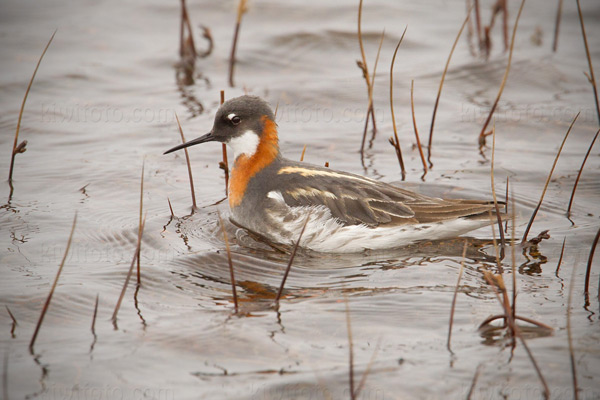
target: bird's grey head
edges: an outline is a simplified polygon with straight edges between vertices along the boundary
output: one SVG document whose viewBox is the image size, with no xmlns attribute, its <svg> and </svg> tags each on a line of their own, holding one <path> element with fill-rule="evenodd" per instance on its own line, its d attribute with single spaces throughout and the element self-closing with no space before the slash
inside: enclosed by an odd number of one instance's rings
<svg viewBox="0 0 600 400">
<path fill-rule="evenodd" d="M 255 152 L 261 137 L 267 125 L 271 126 L 274 122 L 275 117 L 271 108 L 268 103 L 259 97 L 255 96 L 244 95 L 227 101 L 219 108 L 215 116 L 213 127 L 209 133 L 205 135 L 168 150 L 165 154 L 186 147 L 211 141 L 216 141 L 229 144 L 233 149 L 235 158 L 242 154 L 252 155 Z"/>
</svg>

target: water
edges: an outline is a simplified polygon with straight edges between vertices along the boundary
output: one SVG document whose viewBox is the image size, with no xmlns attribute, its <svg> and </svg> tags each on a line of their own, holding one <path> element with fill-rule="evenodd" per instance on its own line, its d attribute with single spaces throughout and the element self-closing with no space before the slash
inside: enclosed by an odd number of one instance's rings
<svg viewBox="0 0 600 400">
<path fill-rule="evenodd" d="M 305 160 L 399 184 L 434 195 L 490 198 L 490 149 L 479 155 L 476 138 L 499 87 L 506 65 L 499 29 L 494 30 L 492 56 L 487 62 L 470 54 L 466 36 L 458 45 L 447 76 L 437 116 L 431 169 L 423 183 L 410 114 L 410 82 L 415 79 L 415 109 L 422 142 L 426 142 L 431 114 L 444 63 L 466 11 L 463 1 L 429 1 L 406 4 L 364 2 L 363 27 L 366 52 L 371 71 L 382 28 L 387 28 L 373 94 L 379 131 L 362 165 L 358 154 L 366 109 L 366 88 L 355 62 L 360 55 L 356 36 L 356 2 L 252 2 L 242 22 L 234 89 L 227 86 L 227 68 L 237 2 L 190 2 L 189 8 L 198 47 L 205 49 L 198 24 L 209 26 L 216 46 L 211 56 L 198 60 L 194 85 L 177 84 L 179 3 L 106 1 L 101 3 L 6 1 L 0 6 L 1 77 L 0 170 L 6 171 L 22 97 L 43 46 L 56 28 L 58 32 L 42 64 L 26 105 L 20 137 L 29 141 L 27 152 L 17 156 L 12 199 L 7 184 L 0 185 L 1 304 L 9 307 L 19 323 L 14 327 L 6 310 L 0 311 L 0 350 L 5 361 L 3 393 L 11 398 L 300 399 L 348 399 L 349 395 L 346 299 L 351 320 L 356 387 L 368 369 L 361 399 L 432 398 L 465 398 L 478 371 L 473 398 L 541 398 L 541 384 L 520 342 L 512 355 L 503 331 L 480 332 L 477 327 L 488 317 L 503 311 L 482 274 L 483 267 L 497 271 L 489 227 L 473 232 L 458 293 L 452 338 L 453 356 L 446 348 L 450 307 L 462 257 L 463 239 L 365 255 L 323 255 L 301 251 L 295 259 L 279 310 L 272 305 L 289 257 L 260 245 L 227 222 L 240 298 L 240 315 L 234 316 L 228 266 L 216 210 L 227 216 L 224 188 L 220 146 L 211 143 L 190 151 L 199 210 L 192 215 L 184 154 L 162 156 L 162 152 L 180 142 L 174 113 L 178 113 L 188 140 L 210 130 L 222 88 L 228 99 L 246 92 L 263 96 L 278 107 L 281 147 L 286 156 L 297 159 L 307 144 Z M 571 324 L 581 399 L 600 398 L 598 302 L 584 309 L 583 280 L 590 247 L 598 228 L 600 177 L 597 148 L 593 150 L 581 178 L 570 223 L 564 216 L 574 180 L 598 124 L 591 88 L 582 72 L 588 70 L 575 5 L 565 1 L 558 52 L 551 52 L 555 5 L 532 1 L 525 6 L 518 31 L 511 73 L 496 115 L 496 189 L 502 198 L 508 175 L 518 210 L 515 236 L 520 237 L 537 202 L 562 137 L 578 110 L 582 112 L 565 146 L 530 237 L 548 229 L 551 236 L 534 251 L 516 254 L 517 314 L 551 325 L 553 334 L 522 324 L 527 342 L 549 384 L 552 398 L 570 398 L 572 391 L 566 321 L 569 287 L 573 285 Z M 114 329 L 110 319 L 136 246 L 141 168 L 145 159 L 144 208 L 147 217 L 142 250 L 142 287 L 129 286 Z M 394 47 L 406 24 L 409 28 L 396 60 L 394 83 L 396 120 L 408 170 L 407 182 L 401 183 L 396 157 L 386 139 L 393 133 L 389 109 L 389 66 Z M 32 355 L 27 347 L 65 248 L 74 213 L 78 220 L 71 250 Z M 600 7 L 590 0 L 582 2 L 594 64 L 600 65 Z M 501 267 L 509 289 L 512 281 L 510 250 Z M 592 266 L 592 295 L 597 291 L 599 255 Z M 94 337 L 90 329 L 96 295 L 99 303 Z M 483 23 L 489 21 L 489 2 L 482 2 Z M 565 254 L 559 272 L 556 267 L 566 237 Z M 510 2 L 511 29 L 518 4 Z M 177 216 L 171 219 L 167 198 Z"/>
</svg>

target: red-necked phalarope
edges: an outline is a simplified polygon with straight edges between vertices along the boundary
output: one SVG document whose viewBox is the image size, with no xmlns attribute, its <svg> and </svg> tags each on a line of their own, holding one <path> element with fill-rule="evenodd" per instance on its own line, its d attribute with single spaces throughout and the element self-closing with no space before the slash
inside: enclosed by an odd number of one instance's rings
<svg viewBox="0 0 600 400">
<path fill-rule="evenodd" d="M 217 111 L 212 130 L 207 134 L 168 150 L 165 154 L 190 146 L 211 141 L 226 143 L 233 149 L 235 160 L 230 172 L 229 201 L 233 222 L 276 243 L 291 245 L 295 243 L 307 217 L 308 222 L 299 246 L 322 252 L 358 252 L 367 249 L 386 249 L 399 247 L 419 241 L 451 238 L 491 223 L 489 214 L 494 208 L 493 203 L 470 200 L 445 200 L 426 196 L 361 176 L 284 158 L 280 153 L 277 128 L 274 115 L 269 105 L 257 96 L 241 96 L 225 102 Z"/>
</svg>

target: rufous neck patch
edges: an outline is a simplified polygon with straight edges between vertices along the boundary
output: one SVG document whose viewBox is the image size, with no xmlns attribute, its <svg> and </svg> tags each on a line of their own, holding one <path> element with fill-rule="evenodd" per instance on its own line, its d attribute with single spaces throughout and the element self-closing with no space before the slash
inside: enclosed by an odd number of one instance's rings
<svg viewBox="0 0 600 400">
<path fill-rule="evenodd" d="M 276 124 L 265 115 L 261 118 L 264 125 L 262 134 L 255 153 L 250 156 L 242 154 L 235 160 L 231 174 L 229 184 L 229 203 L 232 208 L 240 205 L 243 198 L 250 179 L 276 159 L 279 152 L 277 128 Z"/>
</svg>

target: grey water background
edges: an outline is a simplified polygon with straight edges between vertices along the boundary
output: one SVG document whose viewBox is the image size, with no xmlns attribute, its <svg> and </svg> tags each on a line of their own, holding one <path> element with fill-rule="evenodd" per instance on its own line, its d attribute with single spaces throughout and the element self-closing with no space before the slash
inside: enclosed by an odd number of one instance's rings
<svg viewBox="0 0 600 400">
<path fill-rule="evenodd" d="M 180 142 L 175 113 L 179 116 L 188 140 L 209 131 L 222 89 L 228 98 L 247 93 L 263 96 L 277 109 L 282 153 L 297 160 L 307 144 L 305 161 L 365 175 L 436 195 L 490 199 L 490 149 L 480 156 L 476 139 L 503 77 L 507 61 L 497 21 L 490 60 L 471 55 L 465 31 L 452 58 L 438 111 L 432 159 L 434 166 L 422 183 L 410 112 L 410 83 L 415 80 L 415 109 L 422 142 L 426 142 L 433 105 L 446 58 L 466 12 L 464 1 L 434 0 L 415 2 L 364 1 L 363 29 L 367 58 L 372 69 L 382 29 L 386 30 L 373 93 L 379 131 L 361 166 L 359 151 L 367 102 L 366 88 L 356 61 L 360 56 L 356 32 L 358 2 L 251 1 L 241 27 L 234 89 L 227 85 L 227 70 L 237 2 L 188 1 L 198 49 L 206 48 L 199 25 L 210 27 L 215 45 L 212 55 L 197 61 L 194 84 L 177 83 L 180 3 L 159 1 L 43 2 L 4 0 L 0 5 L 0 132 L 0 171 L 7 171 L 21 100 L 41 51 L 54 30 L 58 30 L 38 73 L 25 108 L 20 138 L 28 141 L 27 152 L 17 156 L 12 199 L 5 180 L 0 186 L 0 305 L 9 307 L 19 323 L 14 327 L 5 307 L 0 311 L 0 351 L 3 394 L 9 398 L 78 399 L 349 399 L 346 298 L 352 323 L 356 383 L 370 369 L 360 399 L 465 398 L 478 371 L 473 398 L 540 398 L 542 388 L 521 344 L 512 355 L 503 331 L 479 332 L 479 323 L 502 310 L 481 272 L 484 267 L 496 271 L 490 227 L 473 232 L 459 289 L 450 355 L 446 347 L 450 306 L 460 267 L 463 240 L 432 243 L 377 254 L 336 256 L 302 253 L 295 260 L 279 311 L 271 307 L 288 257 L 267 249 L 228 224 L 241 304 L 241 316 L 234 316 L 227 262 L 216 210 L 227 216 L 224 188 L 220 145 L 208 144 L 190 150 L 199 209 L 193 216 L 184 154 L 162 156 L 162 152 Z M 511 72 L 496 115 L 496 190 L 503 199 L 507 176 L 517 205 L 516 237 L 520 237 L 536 204 L 562 138 L 576 113 L 582 111 L 560 158 L 531 236 L 548 228 L 551 238 L 542 242 L 534 252 L 517 253 L 517 313 L 554 327 L 553 334 L 523 325 L 524 333 L 556 400 L 573 397 L 566 324 L 568 290 L 573 286 L 571 318 L 574 351 L 582 399 L 600 398 L 600 357 L 597 288 L 600 255 L 592 264 L 592 303 L 584 309 L 583 281 L 589 250 L 599 225 L 600 164 L 596 145 L 584 170 L 575 199 L 571 224 L 564 215 L 576 174 L 598 125 L 575 3 L 565 1 L 557 53 L 551 51 L 556 2 L 527 1 L 519 24 Z M 109 320 L 126 276 L 137 238 L 140 174 L 145 159 L 144 208 L 147 218 L 142 249 L 142 287 L 129 286 L 115 329 Z M 402 183 L 395 153 L 387 141 L 393 132 L 389 107 L 389 66 L 395 45 L 406 25 L 408 30 L 395 62 L 394 83 L 396 121 L 408 171 L 407 182 Z M 78 221 L 69 256 L 32 355 L 27 346 L 61 260 L 75 211 Z M 592 0 L 582 2 L 593 62 L 600 66 L 600 5 Z M 510 253 L 501 265 L 509 288 L 512 279 Z M 95 338 L 90 329 L 96 295 L 99 301 Z M 492 2 L 481 1 L 483 22 L 488 24 Z M 510 29 L 519 4 L 509 1 Z M 557 267 L 564 237 L 565 253 L 559 272 Z M 176 218 L 171 218 L 167 199 L 171 202 Z"/>
</svg>

